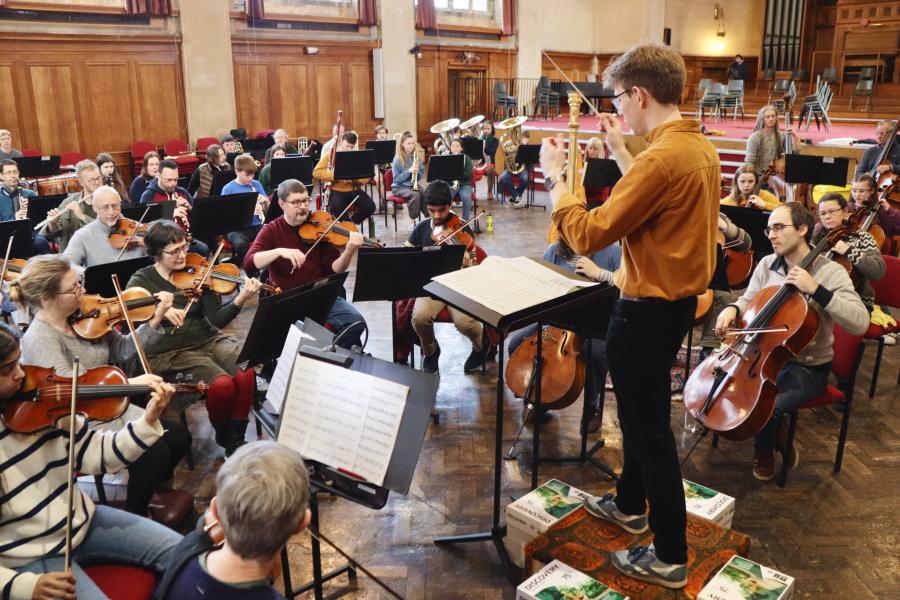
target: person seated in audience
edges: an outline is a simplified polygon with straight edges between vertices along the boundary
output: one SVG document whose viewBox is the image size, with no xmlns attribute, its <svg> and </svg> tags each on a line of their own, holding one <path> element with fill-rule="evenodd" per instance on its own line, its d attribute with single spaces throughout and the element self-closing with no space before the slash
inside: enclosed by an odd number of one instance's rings
<svg viewBox="0 0 900 600">
<path fill-rule="evenodd" d="M 0 160 L 19 158 L 23 156 L 20 150 L 13 148 L 12 141 L 12 135 L 10 131 L 5 129 L 0 129 Z"/>
<path fill-rule="evenodd" d="M 798 203 L 788 203 L 775 208 L 769 217 L 766 233 L 773 245 L 774 253 L 765 257 L 758 263 L 747 289 L 736 302 L 724 308 L 717 319 L 715 328 L 718 335 L 724 336 L 760 290 L 768 286 L 794 285 L 805 296 L 818 313 L 820 321 L 816 338 L 796 358 L 785 365 L 777 377 L 778 394 L 775 399 L 775 409 L 768 423 L 756 437 L 753 464 L 753 476 L 760 481 L 773 480 L 775 473 L 774 450 L 779 450 L 787 464 L 792 467 L 797 465 L 799 457 L 795 448 L 787 446 L 789 421 L 782 416 L 822 393 L 826 386 L 833 354 L 833 328 L 836 322 L 851 335 L 861 335 L 867 330 L 870 316 L 844 268 L 821 255 L 807 271 L 799 265 L 809 253 L 815 218 L 811 212 Z"/>
<path fill-rule="evenodd" d="M 285 148 L 287 154 L 297 154 L 298 152 L 297 148 L 290 144 L 288 134 L 285 129 L 279 128 L 273 134 L 274 145 L 279 145 Z"/>
<path fill-rule="evenodd" d="M 143 194 L 150 182 L 157 176 L 161 160 L 159 154 L 155 151 L 149 151 L 144 156 L 140 174 L 134 178 L 131 184 L 129 192 L 129 198 L 132 205 L 139 204 Z"/>
<path fill-rule="evenodd" d="M 469 156 L 464 154 L 464 150 L 462 140 L 457 137 L 452 140 L 450 146 L 450 152 L 454 155 L 463 155 L 464 159 L 464 167 L 462 179 L 457 182 L 458 186 L 455 192 L 455 196 L 458 196 L 462 205 L 462 219 L 467 222 L 471 215 L 473 202 L 472 201 L 472 176 L 474 169 L 474 164 L 472 160 Z"/>
<path fill-rule="evenodd" d="M 337 273 L 344 273 L 350 266 L 353 258 L 363 243 L 363 235 L 352 231 L 343 250 L 325 242 L 318 244 L 312 255 L 308 256 L 311 245 L 300 238 L 297 231 L 309 215 L 309 195 L 306 186 L 295 179 L 288 179 L 279 185 L 276 193 L 283 215 L 264 225 L 250 246 L 243 263 L 244 270 L 249 274 L 256 274 L 262 269 L 268 269 L 269 283 L 286 291 Z M 347 348 L 361 345 L 361 334 L 365 321 L 361 313 L 342 296 L 337 296 L 324 325 L 341 337 L 338 345 Z"/>
<path fill-rule="evenodd" d="M 728 68 L 728 78 L 731 80 L 745 80 L 747 75 L 747 66 L 741 54 L 736 54 L 733 61 Z"/>
<path fill-rule="evenodd" d="M 480 137 L 484 142 L 484 151 L 487 158 L 487 163 L 485 173 L 487 177 L 487 201 L 493 201 L 493 192 L 496 186 L 497 173 L 495 167 L 495 157 L 499 142 L 495 134 L 494 125 L 491 121 L 486 119 L 482 124 L 482 133 Z"/>
<path fill-rule="evenodd" d="M 900 144 L 895 140 L 886 159 L 888 164 L 876 164 L 876 160 L 889 140 L 890 135 L 893 130 L 895 122 L 888 120 L 882 120 L 877 123 L 876 130 L 876 144 L 866 149 L 857 167 L 855 174 L 856 179 L 865 174 L 871 175 L 874 170 L 880 175 L 888 171 L 900 175 Z"/>
<path fill-rule="evenodd" d="M 98 340 L 89 341 L 76 336 L 72 320 L 78 316 L 85 291 L 75 270 L 66 258 L 55 254 L 29 258 L 19 278 L 10 285 L 10 298 L 19 305 L 28 305 L 36 314 L 22 340 L 22 364 L 53 369 L 60 376 L 71 376 L 73 357 L 79 357 L 81 372 L 97 367 L 114 364 L 124 368 L 136 359 L 136 347 L 130 334 L 123 335 L 114 329 Z M 147 449 L 141 457 L 130 465 L 125 510 L 146 516 L 154 492 L 173 478 L 175 468 L 188 452 L 191 444 L 191 434 L 176 422 L 164 420 L 165 433 Z M 172 293 L 162 292 L 156 294 L 158 303 L 150 321 L 137 327 L 136 332 L 142 344 L 163 335 L 160 325 L 173 300 Z M 89 429 L 99 431 L 114 431 L 141 417 L 145 411 L 133 401 L 120 418 L 108 423 L 89 423 Z M 128 383 L 134 385 L 162 385 L 162 377 L 150 374 L 128 378 Z"/>
<path fill-rule="evenodd" d="M 186 233 L 190 231 L 190 212 L 192 205 L 192 199 L 190 193 L 184 188 L 178 185 L 179 177 L 179 167 L 175 161 L 167 159 L 161 162 L 157 176 L 148 184 L 147 188 L 140 198 L 140 204 L 172 201 L 176 202 L 173 217 L 175 221 Z M 190 239 L 189 250 L 208 258 L 210 251 L 206 243 L 196 239 Z"/>
<path fill-rule="evenodd" d="M 231 154 L 237 152 L 237 142 L 234 136 L 227 134 L 223 135 L 220 141 L 221 145 L 226 153 L 226 155 Z"/>
<path fill-rule="evenodd" d="M 227 233 L 226 237 L 233 247 L 234 261 L 237 265 L 241 265 L 251 242 L 258 234 L 262 226 L 269 203 L 268 198 L 260 182 L 254 179 L 258 168 L 256 160 L 249 154 L 245 153 L 238 156 L 235 160 L 236 179 L 225 185 L 222 191 L 222 196 L 247 193 L 257 193 L 257 199 L 255 211 L 250 225 L 241 230 Z"/>
<path fill-rule="evenodd" d="M 301 532 L 309 525 L 311 514 L 309 508 L 309 484 L 306 466 L 298 453 L 273 441 L 254 441 L 244 446 L 225 462 L 216 474 L 216 494 L 211 501 L 205 520 L 210 527 L 210 534 L 201 529 L 186 536 L 172 553 L 172 560 L 158 589 L 159 600 L 238 599 L 242 598 L 283 600 L 282 596 L 270 586 L 268 576 L 279 565 L 281 551 L 290 537 Z M 224 543 L 218 548 L 209 534 L 224 538 Z"/>
<path fill-rule="evenodd" d="M 434 334 L 434 322 L 438 315 L 447 308 L 457 330 L 471 342 L 472 349 L 464 364 L 464 373 L 470 373 L 481 368 L 485 359 L 485 350 L 482 338 L 482 325 L 473 318 L 441 301 L 428 297 L 418 297 L 415 302 L 412 315 L 412 326 L 419 339 L 424 356 L 422 366 L 425 371 L 435 373 L 439 371 L 439 359 L 441 351 Z M 450 185 L 443 181 L 437 180 L 429 183 L 423 191 L 423 198 L 430 217 L 419 222 L 412 231 L 404 245 L 410 247 L 422 247 L 435 245 L 432 235 L 434 227 L 444 224 L 452 215 L 451 204 L 453 196 Z M 474 265 L 474 259 L 468 251 L 464 256 L 463 266 Z"/>
<path fill-rule="evenodd" d="M 141 287 L 153 293 L 168 292 L 174 295 L 173 307 L 165 313 L 169 325 L 165 335 L 147 341 L 145 349 L 152 371 L 170 379 L 180 374 L 196 382 L 209 383 L 206 406 L 210 421 L 216 433 L 215 442 L 224 448 L 227 456 L 244 443 L 249 411 L 255 394 L 255 375 L 252 370 L 239 372 L 236 362 L 243 343 L 220 330 L 232 321 L 260 290 L 260 282 L 254 278 L 247 278 L 244 285 L 230 303 L 223 305 L 218 295 L 207 289 L 202 291 L 198 300 L 188 308 L 188 298 L 173 284 L 173 273 L 185 268 L 188 249 L 186 235 L 178 225 L 168 220 L 158 220 L 150 225 L 144 239 L 147 254 L 155 259 L 155 263 L 136 272 L 128 283 L 128 287 Z"/>
<path fill-rule="evenodd" d="M 753 165 L 745 164 L 736 171 L 733 176 L 733 184 L 729 196 L 721 200 L 720 205 L 737 206 L 744 206 L 764 210 L 772 210 L 781 204 L 778 198 L 768 190 L 760 189 L 754 194 L 753 191 L 757 184 L 758 176 Z"/>
<path fill-rule="evenodd" d="M 879 204 L 876 215 L 876 222 L 884 231 L 888 239 L 900 234 L 900 210 L 893 207 L 886 199 L 879 199 Z M 868 206 L 875 191 L 876 182 L 871 175 L 865 174 L 858 177 L 852 184 L 851 190 L 852 204 L 851 208 L 861 206 Z"/>
<path fill-rule="evenodd" d="M 350 181 L 342 180 L 334 181 L 334 164 L 330 169 L 328 163 L 330 156 L 323 150 L 321 158 L 314 170 L 313 176 L 320 181 L 332 182 L 328 203 L 328 209 L 335 217 L 339 216 L 350 203 L 356 198 L 353 208 L 343 217 L 359 225 L 363 223 L 374 213 L 376 208 L 373 199 L 360 188 L 368 183 L 368 177 Z M 358 140 L 357 134 L 351 131 L 343 134 L 336 152 L 354 151 Z"/>
<path fill-rule="evenodd" d="M 63 200 L 57 209 L 51 209 L 47 216 L 52 219 L 41 228 L 40 232 L 46 239 L 54 239 L 58 242 L 60 252 L 65 251 L 70 239 L 78 229 L 94 220 L 97 215 L 93 208 L 93 194 L 102 184 L 102 177 L 96 164 L 88 158 L 77 163 L 75 170 L 77 178 L 83 189 L 73 193 Z"/>
<path fill-rule="evenodd" d="M 101 153 L 97 155 L 96 162 L 100 171 L 103 181 L 103 185 L 111 187 L 118 193 L 123 205 L 127 207 L 130 206 L 128 193 L 129 191 L 116 167 L 113 157 L 108 153 Z"/>
<path fill-rule="evenodd" d="M 286 151 L 283 145 L 277 144 L 267 149 L 264 161 L 265 163 L 260 171 L 258 180 L 262 187 L 266 196 L 270 196 L 274 193 L 275 189 L 271 184 L 271 166 L 272 159 L 286 157 Z"/>
<path fill-rule="evenodd" d="M 72 237 L 63 255 L 75 265 L 77 271 L 82 272 L 87 267 L 145 256 L 142 239 L 136 235 L 123 252 L 121 248 L 115 248 L 110 237 L 115 231 L 122 231 L 120 226 L 121 212 L 121 200 L 116 190 L 108 186 L 102 186 L 94 192 L 93 208 L 97 215 L 95 220 L 77 230 Z"/>
<path fill-rule="evenodd" d="M 794 147 L 799 147 L 801 143 L 799 136 L 791 126 L 783 134 L 779 129 L 777 110 L 772 106 L 768 105 L 763 107 L 758 111 L 755 131 L 748 138 L 746 144 L 746 163 L 761 177 L 773 162 L 784 154 L 784 134 L 793 136 Z M 763 183 L 768 186 L 768 181 Z"/>
<path fill-rule="evenodd" d="M 12 432 L 5 422 L 0 422 L 0 461 L 3 465 L 3 519 L 0 523 L 0 588 L 6 598 L 40 600 L 85 598 L 98 599 L 107 598 L 82 568 L 82 564 L 121 564 L 137 566 L 161 575 L 170 561 L 172 552 L 182 536 L 162 525 L 134 514 L 102 505 L 98 506 L 75 484 L 72 529 L 72 572 L 65 572 L 63 552 L 68 508 L 67 481 L 69 420 L 63 417 L 50 428 L 29 434 Z M 76 417 L 75 470 L 86 474 L 100 474 L 118 471 L 135 462 L 165 434 L 159 420 L 173 391 L 166 383 L 149 383 L 152 392 L 143 415 L 115 432 L 88 431 L 88 422 L 82 417 Z M 0 398 L 14 398 L 21 389 L 25 375 L 20 363 L 19 331 L 0 322 Z"/>
<path fill-rule="evenodd" d="M 27 218 L 28 198 L 36 196 L 34 191 L 19 186 L 19 172 L 17 163 L 11 159 L 0 159 L 0 221 L 22 220 Z M 32 229 L 31 233 L 35 254 L 44 254 L 50 252 L 50 247 L 46 238 Z"/>
<path fill-rule="evenodd" d="M 510 197 L 509 202 L 513 204 L 519 204 L 520 198 L 528 188 L 529 182 L 528 168 L 524 168 L 521 172 L 515 175 L 519 180 L 518 186 L 513 186 L 512 179 L 513 175 L 509 170 L 511 165 L 506 165 L 506 169 L 501 174 L 498 181 L 498 193 L 502 195 L 507 193 Z M 521 133 L 521 145 L 525 145 L 529 144 L 530 136 L 528 130 Z"/>
<path fill-rule="evenodd" d="M 413 133 L 405 131 L 401 136 L 391 168 L 392 176 L 391 194 L 406 199 L 410 218 L 416 220 L 420 214 L 425 218 L 429 217 L 428 213 L 424 205 L 421 201 L 421 191 L 412 189 L 414 181 L 418 178 L 420 190 L 424 188 L 424 165 L 419 161 L 414 161 L 414 154 L 416 150 L 416 139 Z"/>
<path fill-rule="evenodd" d="M 202 198 L 210 196 L 215 173 L 232 169 L 227 161 L 226 153 L 222 146 L 216 144 L 212 144 L 207 148 L 206 155 L 206 162 L 200 164 L 198 168 L 194 171 L 188 184 L 187 191 L 195 198 Z"/>
</svg>

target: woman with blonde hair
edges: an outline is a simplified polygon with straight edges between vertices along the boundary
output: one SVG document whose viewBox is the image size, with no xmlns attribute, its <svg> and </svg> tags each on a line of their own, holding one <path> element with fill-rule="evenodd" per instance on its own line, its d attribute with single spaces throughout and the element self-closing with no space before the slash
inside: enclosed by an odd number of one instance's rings
<svg viewBox="0 0 900 600">
<path fill-rule="evenodd" d="M 768 105 L 762 107 L 758 112 L 755 130 L 747 140 L 746 147 L 746 161 L 754 170 L 758 176 L 762 175 L 769 165 L 784 154 L 785 144 L 784 136 L 778 126 L 778 112 L 774 106 Z M 799 147 L 801 143 L 800 139 L 793 127 L 788 127 L 784 133 L 792 136 L 795 147 Z"/>
<path fill-rule="evenodd" d="M 415 220 L 420 214 L 427 219 L 428 215 L 426 207 L 422 201 L 420 191 L 412 189 L 416 179 L 421 180 L 421 174 L 425 172 L 420 161 L 414 161 L 416 150 L 416 139 L 413 133 L 406 131 L 401 136 L 397 148 L 397 152 L 391 167 L 393 177 L 391 188 L 391 193 L 407 200 L 410 218 Z"/>
</svg>

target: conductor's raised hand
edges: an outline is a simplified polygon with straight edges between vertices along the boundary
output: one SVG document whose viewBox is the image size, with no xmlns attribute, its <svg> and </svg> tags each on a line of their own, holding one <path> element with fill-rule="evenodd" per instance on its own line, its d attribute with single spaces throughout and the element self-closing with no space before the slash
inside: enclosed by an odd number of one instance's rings
<svg viewBox="0 0 900 600">
<path fill-rule="evenodd" d="M 565 169 L 565 164 L 567 157 L 567 153 L 565 149 L 565 141 L 562 135 L 552 137 L 545 137 L 542 142 L 540 152 L 540 166 L 545 176 L 550 176 L 557 177 L 561 176 Z"/>
<path fill-rule="evenodd" d="M 601 113 L 598 119 L 598 128 L 600 133 L 606 133 L 606 145 L 613 154 L 620 152 L 626 148 L 624 138 L 624 134 L 621 122 L 616 115 L 608 113 Z"/>
</svg>

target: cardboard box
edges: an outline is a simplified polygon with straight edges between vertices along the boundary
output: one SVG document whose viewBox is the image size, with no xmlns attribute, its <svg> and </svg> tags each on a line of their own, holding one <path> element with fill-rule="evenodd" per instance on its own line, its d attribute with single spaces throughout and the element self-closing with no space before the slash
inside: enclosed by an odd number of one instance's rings
<svg viewBox="0 0 900 600">
<path fill-rule="evenodd" d="M 506 521 L 509 530 L 517 529 L 523 534 L 533 534 L 532 538 L 542 533 L 565 516 L 582 507 L 583 501 L 590 495 L 558 480 L 552 479 L 533 491 L 506 506 Z"/>
<path fill-rule="evenodd" d="M 687 512 L 721 527 L 727 529 L 731 529 L 735 507 L 735 499 L 729 496 L 688 480 L 683 480 L 685 499 Z"/>
<path fill-rule="evenodd" d="M 555 559 L 548 565 L 517 587 L 516 600 L 554 600 L 567 599 L 592 600 L 628 600 L 625 596 L 611 589 L 607 586 Z"/>
<path fill-rule="evenodd" d="M 794 586 L 794 578 L 753 562 L 739 556 L 733 556 L 699 593 L 696 600 L 788 600 L 792 597 Z"/>
</svg>

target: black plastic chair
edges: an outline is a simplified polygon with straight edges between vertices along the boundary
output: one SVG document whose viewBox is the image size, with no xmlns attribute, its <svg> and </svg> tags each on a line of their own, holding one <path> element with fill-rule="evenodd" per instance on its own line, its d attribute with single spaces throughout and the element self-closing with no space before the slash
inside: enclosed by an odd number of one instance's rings
<svg viewBox="0 0 900 600">
<path fill-rule="evenodd" d="M 517 105 L 517 98 L 513 96 L 508 95 L 506 84 L 500 81 L 496 81 L 493 87 L 494 107 L 492 117 L 494 121 L 498 120 L 498 114 L 502 111 L 505 119 L 515 114 Z"/>
<path fill-rule="evenodd" d="M 552 108 L 554 112 L 553 117 L 559 116 L 559 93 L 552 90 L 550 79 L 546 76 L 542 76 L 539 80 L 535 92 L 535 109 L 545 120 L 549 116 Z"/>
</svg>

